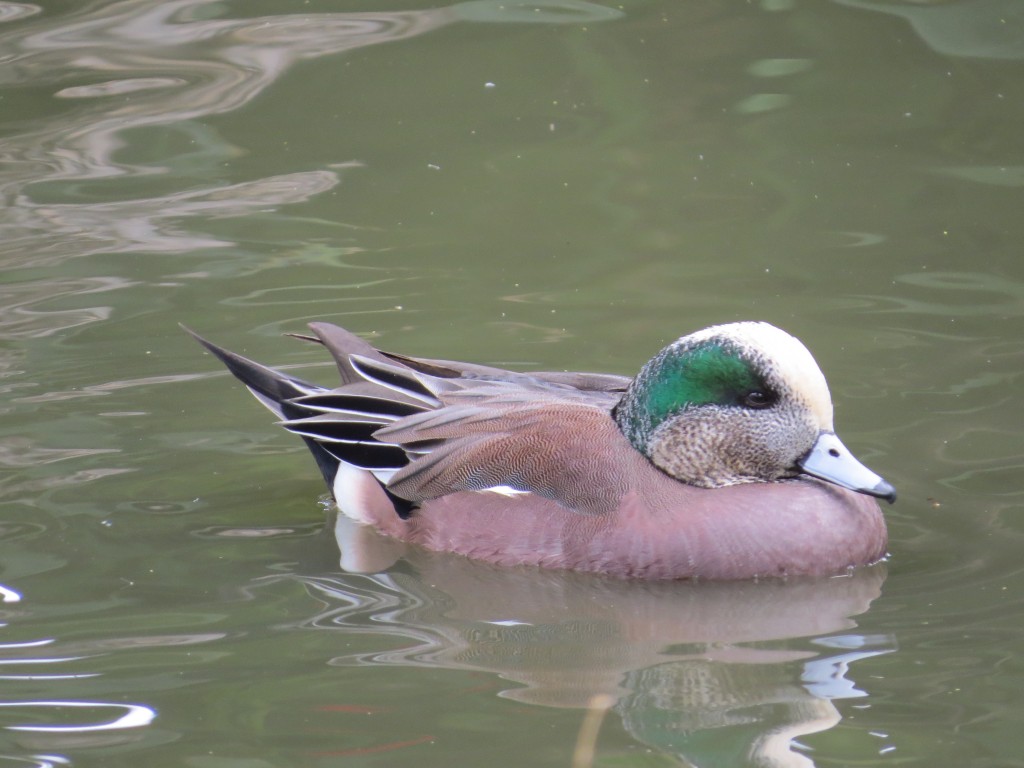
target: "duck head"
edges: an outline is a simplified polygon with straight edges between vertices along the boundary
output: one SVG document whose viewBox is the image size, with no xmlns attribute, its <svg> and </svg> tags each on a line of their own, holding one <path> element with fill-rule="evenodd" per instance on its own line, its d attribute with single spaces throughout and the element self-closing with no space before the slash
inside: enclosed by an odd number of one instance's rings
<svg viewBox="0 0 1024 768">
<path fill-rule="evenodd" d="M 661 351 L 641 369 L 614 410 L 615 421 L 632 445 L 663 471 L 682 482 L 699 487 L 714 488 L 743 483 L 768 482 L 805 474 L 863 493 L 893 502 L 896 494 L 892 486 L 853 457 L 834 433 L 832 400 L 824 377 L 810 352 L 797 338 L 765 322 L 743 322 L 714 326 L 681 338 Z"/>
</svg>

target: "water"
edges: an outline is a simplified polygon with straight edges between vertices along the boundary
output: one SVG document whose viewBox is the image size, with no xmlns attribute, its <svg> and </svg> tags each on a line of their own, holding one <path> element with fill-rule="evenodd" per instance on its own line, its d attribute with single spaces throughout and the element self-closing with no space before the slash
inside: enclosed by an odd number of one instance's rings
<svg viewBox="0 0 1024 768">
<path fill-rule="evenodd" d="M 1020 215 L 1024 177 L 1024 12 L 1010 0 L 688 2 L 451 4 L 135 2 L 0 4 L 0 412 L 0 599 L 0 764 L 89 766 L 567 765 L 591 696 L 612 696 L 596 745 L 596 766 L 1022 765 L 1022 411 L 1016 396 L 1024 353 L 1024 220 Z M 842 579 L 753 584 L 645 584 L 486 566 L 415 551 L 376 576 L 341 572 L 332 517 L 310 458 L 176 326 L 182 321 L 233 349 L 329 383 L 332 371 L 315 348 L 279 336 L 317 318 L 339 322 L 392 350 L 515 366 L 632 372 L 667 340 L 717 321 L 765 318 L 802 337 L 829 376 L 843 441 L 901 491 L 890 510 L 890 561 Z"/>
</svg>

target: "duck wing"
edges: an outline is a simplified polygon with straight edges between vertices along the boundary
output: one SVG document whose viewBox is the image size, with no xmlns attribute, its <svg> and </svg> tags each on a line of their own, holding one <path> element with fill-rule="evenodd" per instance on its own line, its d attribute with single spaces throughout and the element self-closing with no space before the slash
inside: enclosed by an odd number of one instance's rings
<svg viewBox="0 0 1024 768">
<path fill-rule="evenodd" d="M 616 461 L 617 447 L 629 447 L 611 419 L 609 409 L 614 400 L 567 398 L 529 392 L 502 392 L 500 386 L 461 391 L 443 398 L 446 404 L 438 409 L 399 419 L 373 433 L 376 440 L 400 446 L 411 459 L 387 481 L 388 491 L 415 504 L 461 491 L 478 491 L 502 487 L 545 497 L 574 512 L 593 515 L 614 512 L 627 488 L 630 462 Z"/>
<path fill-rule="evenodd" d="M 631 382 L 631 378 L 612 374 L 560 371 L 530 371 L 521 373 L 493 367 L 455 361 L 414 357 L 388 352 L 381 352 L 386 358 L 424 374 L 441 378 L 456 378 L 499 381 L 515 381 L 522 377 L 562 388 L 591 392 L 623 393 Z"/>
</svg>

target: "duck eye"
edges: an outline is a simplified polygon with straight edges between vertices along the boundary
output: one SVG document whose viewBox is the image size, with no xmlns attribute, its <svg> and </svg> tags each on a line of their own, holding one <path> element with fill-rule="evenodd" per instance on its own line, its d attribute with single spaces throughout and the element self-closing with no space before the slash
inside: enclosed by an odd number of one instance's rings
<svg viewBox="0 0 1024 768">
<path fill-rule="evenodd" d="M 772 401 L 768 394 L 759 390 L 754 390 L 745 394 L 742 399 L 742 403 L 746 407 L 754 409 L 761 409 L 769 407 L 772 403 Z"/>
</svg>

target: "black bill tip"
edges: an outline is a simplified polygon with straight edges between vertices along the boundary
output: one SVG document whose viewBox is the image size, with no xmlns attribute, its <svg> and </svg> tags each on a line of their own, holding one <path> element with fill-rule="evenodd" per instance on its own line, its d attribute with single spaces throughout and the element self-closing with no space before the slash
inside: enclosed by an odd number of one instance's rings
<svg viewBox="0 0 1024 768">
<path fill-rule="evenodd" d="M 884 480 L 880 480 L 873 488 L 868 489 L 864 489 L 860 492 L 882 499 L 892 504 L 896 501 L 897 495 L 895 488 L 891 484 Z"/>
</svg>

